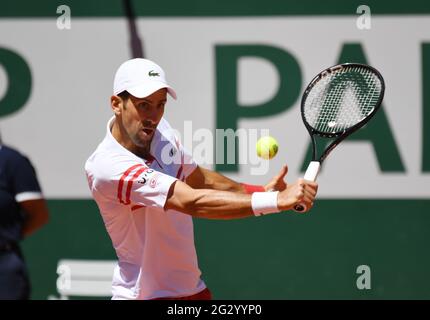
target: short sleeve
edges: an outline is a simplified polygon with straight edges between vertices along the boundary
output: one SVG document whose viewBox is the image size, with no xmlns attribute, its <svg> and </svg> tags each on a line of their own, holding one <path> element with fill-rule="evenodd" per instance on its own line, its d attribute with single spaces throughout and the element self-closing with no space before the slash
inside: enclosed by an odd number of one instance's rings
<svg viewBox="0 0 430 320">
<path fill-rule="evenodd" d="M 168 193 L 171 186 L 177 179 L 163 173 L 150 168 L 142 164 L 134 164 L 124 170 L 121 174 L 116 176 L 114 183 L 116 185 L 117 199 L 122 205 L 131 205 L 132 210 L 138 207 L 156 207 L 163 208 L 167 200 Z"/>
<path fill-rule="evenodd" d="M 39 199 L 43 197 L 39 183 L 37 179 L 35 170 L 30 161 L 26 157 L 22 156 L 18 156 L 14 161 L 13 166 L 14 169 L 11 174 L 12 182 L 16 201 L 19 202 L 30 200 Z"/>
</svg>

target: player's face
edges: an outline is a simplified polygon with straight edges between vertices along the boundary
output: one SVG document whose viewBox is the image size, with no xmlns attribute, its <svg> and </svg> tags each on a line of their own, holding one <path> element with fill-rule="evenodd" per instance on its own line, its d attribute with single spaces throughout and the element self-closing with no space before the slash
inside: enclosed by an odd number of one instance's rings
<svg viewBox="0 0 430 320">
<path fill-rule="evenodd" d="M 156 128 L 164 113 L 164 108 L 167 101 L 167 89 L 163 88 L 144 98 L 138 98 L 131 96 L 128 99 L 122 112 L 123 123 L 129 137 L 136 146 L 141 147 L 146 147 L 151 141 L 156 130 Z"/>
</svg>

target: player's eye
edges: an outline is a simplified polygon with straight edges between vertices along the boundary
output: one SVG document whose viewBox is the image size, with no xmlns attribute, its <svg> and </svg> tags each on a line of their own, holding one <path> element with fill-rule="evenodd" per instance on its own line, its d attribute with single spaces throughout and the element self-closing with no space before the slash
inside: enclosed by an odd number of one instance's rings
<svg viewBox="0 0 430 320">
<path fill-rule="evenodd" d="M 138 108 L 141 109 L 146 109 L 144 110 L 148 109 L 149 105 L 149 104 L 145 102 L 142 102 L 138 104 Z"/>
</svg>

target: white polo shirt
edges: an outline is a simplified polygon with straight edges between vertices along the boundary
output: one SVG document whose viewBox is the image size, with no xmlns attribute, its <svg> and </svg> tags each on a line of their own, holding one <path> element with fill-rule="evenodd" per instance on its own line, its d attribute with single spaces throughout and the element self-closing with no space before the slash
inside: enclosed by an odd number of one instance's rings
<svg viewBox="0 0 430 320">
<path fill-rule="evenodd" d="M 112 289 L 113 299 L 150 299 L 162 297 L 178 297 L 192 295 L 204 290 L 206 286 L 200 278 L 201 272 L 198 266 L 194 242 L 192 216 L 164 208 L 170 186 L 178 179 L 183 181 L 197 166 L 190 156 L 181 145 L 167 121 L 163 118 L 160 122 L 154 135 L 150 150 L 153 159 L 142 159 L 120 145 L 112 135 L 111 130 L 115 117 L 108 122 L 106 136 L 84 165 L 90 189 L 99 209 L 117 255 L 119 264 L 114 271 Z"/>
</svg>

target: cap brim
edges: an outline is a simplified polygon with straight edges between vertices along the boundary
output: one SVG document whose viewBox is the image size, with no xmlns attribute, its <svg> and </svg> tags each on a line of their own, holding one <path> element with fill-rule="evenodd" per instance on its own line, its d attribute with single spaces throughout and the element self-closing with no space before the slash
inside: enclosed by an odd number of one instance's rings
<svg viewBox="0 0 430 320">
<path fill-rule="evenodd" d="M 176 100 L 177 98 L 176 92 L 170 86 L 163 82 L 150 81 L 149 83 L 140 85 L 130 88 L 126 90 L 132 95 L 138 98 L 144 98 L 159 90 L 163 88 L 166 88 L 169 94 Z"/>
</svg>

